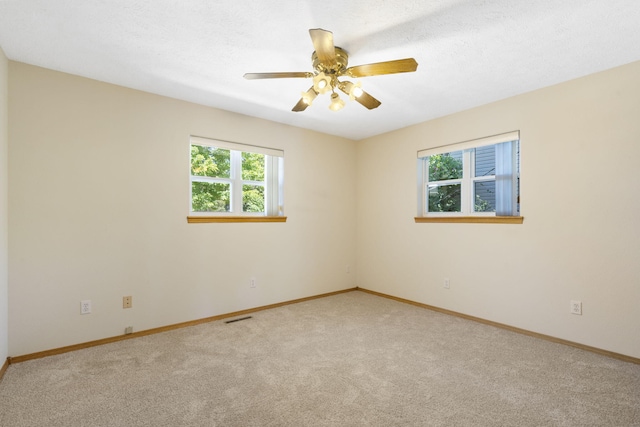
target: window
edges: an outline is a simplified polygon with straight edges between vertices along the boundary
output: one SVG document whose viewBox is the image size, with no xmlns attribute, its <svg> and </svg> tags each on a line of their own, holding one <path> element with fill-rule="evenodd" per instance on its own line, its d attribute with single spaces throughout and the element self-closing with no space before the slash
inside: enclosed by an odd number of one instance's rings
<svg viewBox="0 0 640 427">
<path fill-rule="evenodd" d="M 519 131 L 501 135 L 418 151 L 418 217 L 503 216 L 519 216 Z"/>
<path fill-rule="evenodd" d="M 280 150 L 196 137 L 191 137 L 190 152 L 190 215 L 203 216 L 283 216 L 283 194 L 282 190 L 283 166 L 283 152 Z"/>
</svg>

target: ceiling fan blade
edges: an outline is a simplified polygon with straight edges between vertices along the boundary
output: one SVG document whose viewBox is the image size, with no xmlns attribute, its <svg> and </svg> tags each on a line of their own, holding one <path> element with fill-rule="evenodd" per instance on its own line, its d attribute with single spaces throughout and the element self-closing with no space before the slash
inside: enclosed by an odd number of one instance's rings
<svg viewBox="0 0 640 427">
<path fill-rule="evenodd" d="M 362 95 L 352 98 L 365 107 L 371 110 L 376 108 L 381 105 L 381 102 L 363 90 L 361 94 Z M 352 82 L 346 81 L 339 84 L 339 89 L 346 94 L 349 95 L 354 85 Z"/>
<path fill-rule="evenodd" d="M 298 102 L 293 108 L 292 111 L 296 112 L 300 112 L 305 110 L 310 104 L 306 102 L 305 101 L 305 97 L 302 97 Z M 307 93 L 307 99 L 313 100 L 318 94 L 314 89 L 313 85 L 306 93 Z"/>
<path fill-rule="evenodd" d="M 318 59 L 329 68 L 337 66 L 335 49 L 332 32 L 321 29 L 310 29 L 309 31 Z"/>
<path fill-rule="evenodd" d="M 417 70 L 418 63 L 412 58 L 407 58 L 405 59 L 397 60 L 361 65 L 348 68 L 343 74 L 352 77 L 362 77 L 380 75 L 409 72 L 413 72 Z"/>
<path fill-rule="evenodd" d="M 369 109 L 369 110 L 374 109 L 381 105 L 381 102 L 366 92 L 364 90 L 360 96 L 355 98 L 356 101 L 365 107 Z"/>
<path fill-rule="evenodd" d="M 308 78 L 313 77 L 313 73 L 307 72 L 273 72 L 269 73 L 247 73 L 242 76 L 246 79 L 261 79 L 284 78 Z"/>
<path fill-rule="evenodd" d="M 305 110 L 308 106 L 304 101 L 302 97 L 298 102 L 292 109 L 292 111 L 297 112 L 301 112 Z"/>
</svg>

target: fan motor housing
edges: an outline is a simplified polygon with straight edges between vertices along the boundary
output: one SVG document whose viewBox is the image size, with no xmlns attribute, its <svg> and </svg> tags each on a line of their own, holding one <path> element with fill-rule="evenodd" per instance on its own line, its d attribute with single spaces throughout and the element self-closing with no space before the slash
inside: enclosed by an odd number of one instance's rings
<svg viewBox="0 0 640 427">
<path fill-rule="evenodd" d="M 312 54 L 312 62 L 313 68 L 319 72 L 323 72 L 327 74 L 342 74 L 347 67 L 348 63 L 348 53 L 341 48 L 336 46 L 335 48 L 336 66 L 330 67 L 320 61 L 315 50 Z"/>
</svg>

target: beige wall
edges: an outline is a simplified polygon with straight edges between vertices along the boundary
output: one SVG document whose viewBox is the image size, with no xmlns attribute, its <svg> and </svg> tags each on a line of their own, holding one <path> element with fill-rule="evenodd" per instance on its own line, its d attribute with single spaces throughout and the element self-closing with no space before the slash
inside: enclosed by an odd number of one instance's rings
<svg viewBox="0 0 640 427">
<path fill-rule="evenodd" d="M 8 61 L 2 49 L 0 47 L 0 367 L 9 355 L 8 350 Z"/>
<path fill-rule="evenodd" d="M 356 142 L 183 102 L 10 61 L 10 128 L 9 263 L 9 354 L 15 356 L 122 334 L 126 325 L 142 330 L 343 289 L 355 287 L 355 184 Z M 285 149 L 285 212 L 289 220 L 283 224 L 187 224 L 189 192 L 189 134 Z M 92 299 L 93 314 L 79 315 L 80 300 Z M 122 310 L 122 296 L 133 295 L 133 309 Z M 258 281 L 255 290 L 248 287 L 252 276 Z"/>
<path fill-rule="evenodd" d="M 640 62 L 369 139 L 355 142 L 153 95 L 9 61 L 10 118 L 9 255 L 9 355 L 15 356 L 121 334 L 127 325 L 141 330 L 253 307 L 358 286 L 640 358 L 640 282 L 640 229 L 635 219 L 640 203 L 636 195 L 640 178 L 635 167 L 640 154 L 640 80 Z M 522 131 L 522 225 L 416 224 L 416 150 L 513 130 Z M 285 150 L 285 197 L 287 224 L 188 224 L 188 134 L 277 147 Z M 569 300 L 582 300 L 584 316 L 569 315 Z M 80 316 L 79 300 L 92 299 L 93 314 Z M 133 294 L 134 308 L 123 311 L 120 298 Z M 451 290 L 441 288 L 444 277 L 451 278 Z M 256 277 L 258 288 L 249 290 L 249 278 Z"/>
<path fill-rule="evenodd" d="M 358 151 L 358 286 L 623 354 L 640 358 L 640 227 L 637 214 L 640 210 L 638 162 L 640 151 L 640 62 L 554 86 L 359 142 Z M 415 224 L 416 204 L 416 150 L 512 131 L 521 131 L 521 207 L 524 225 L 446 224 Z M 569 302 L 573 299 L 583 301 L 583 316 L 569 314 Z M 443 289 L 443 278 L 451 279 L 451 289 Z"/>
</svg>

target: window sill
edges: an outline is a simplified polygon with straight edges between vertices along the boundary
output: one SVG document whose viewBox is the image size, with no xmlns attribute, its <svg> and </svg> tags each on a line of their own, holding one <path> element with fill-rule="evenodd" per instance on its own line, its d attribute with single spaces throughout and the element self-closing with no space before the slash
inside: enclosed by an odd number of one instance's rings
<svg viewBox="0 0 640 427">
<path fill-rule="evenodd" d="M 245 223 L 286 222 L 287 216 L 187 216 L 187 223 Z"/>
<path fill-rule="evenodd" d="M 524 219 L 522 216 L 453 216 L 449 217 L 443 216 L 439 217 L 433 216 L 435 217 L 415 217 L 415 222 L 418 223 L 488 223 L 511 224 L 522 224 Z"/>
</svg>

